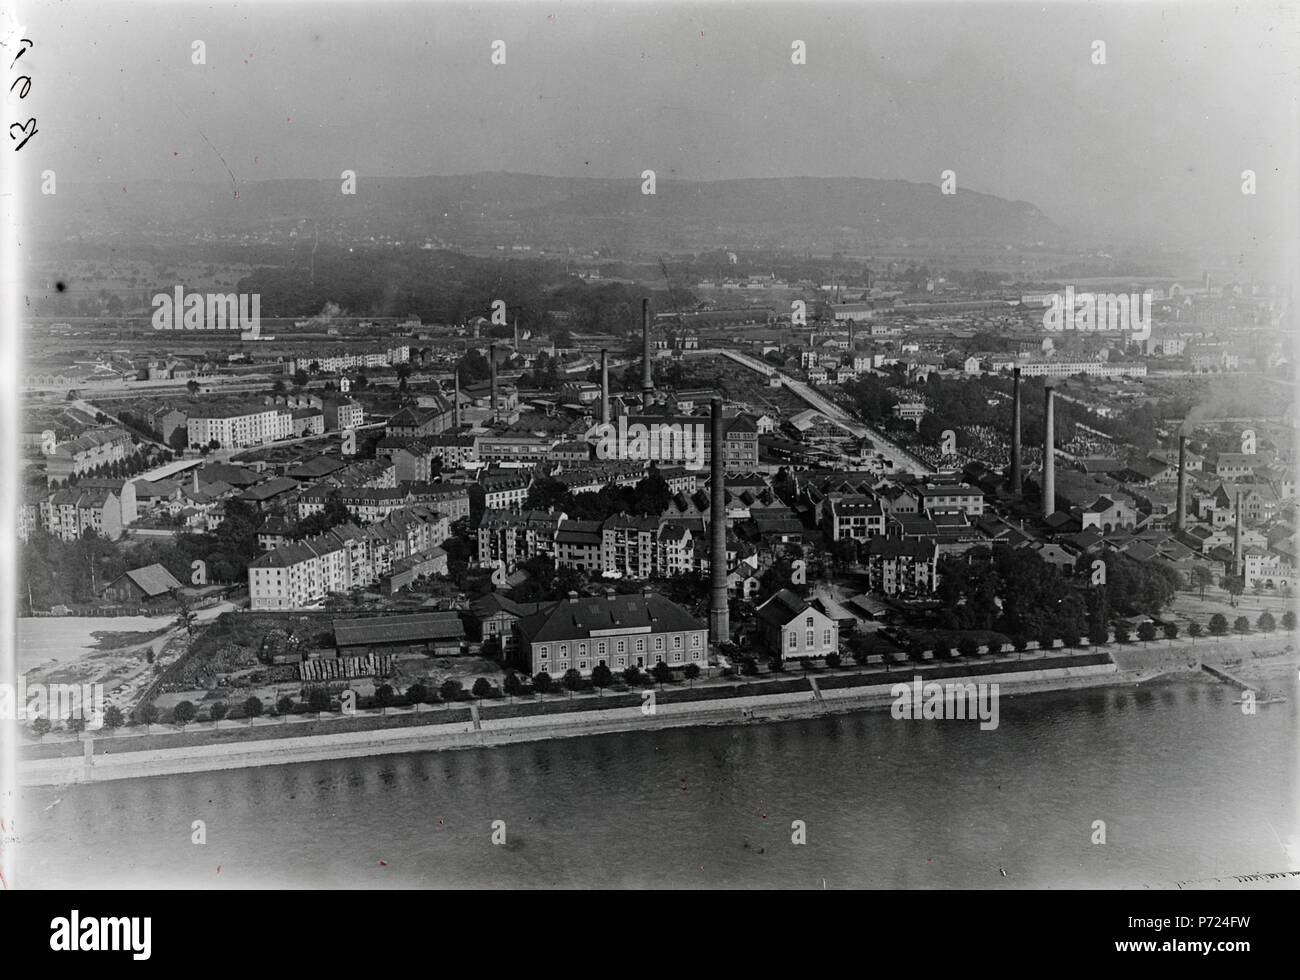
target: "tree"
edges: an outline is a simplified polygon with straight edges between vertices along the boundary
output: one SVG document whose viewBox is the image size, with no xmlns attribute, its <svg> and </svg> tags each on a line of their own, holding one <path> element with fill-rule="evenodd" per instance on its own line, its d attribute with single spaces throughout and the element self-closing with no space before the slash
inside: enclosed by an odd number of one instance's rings
<svg viewBox="0 0 1300 980">
<path fill-rule="evenodd" d="M 759 672 L 757 659 L 752 657 L 745 657 L 742 662 L 742 667 L 741 671 L 744 676 L 757 676 Z"/>
<path fill-rule="evenodd" d="M 492 684 L 486 678 L 480 677 L 475 680 L 470 692 L 480 700 L 491 697 L 494 691 Z"/>
<path fill-rule="evenodd" d="M 825 661 L 828 668 L 835 669 L 839 668 L 843 660 L 838 652 L 831 652 L 826 656 Z"/>
<path fill-rule="evenodd" d="M 278 714 L 285 715 L 291 713 L 294 705 L 293 699 L 288 695 L 282 695 L 277 701 L 275 706 Z"/>
<path fill-rule="evenodd" d="M 416 682 L 409 686 L 406 692 L 408 702 L 412 704 L 417 704 L 426 702 L 428 698 L 429 694 L 428 688 L 422 682 Z"/>
<path fill-rule="evenodd" d="M 110 705 L 104 710 L 103 719 L 103 727 L 112 730 L 123 726 L 125 722 L 125 718 L 121 709 L 115 705 Z"/>
<path fill-rule="evenodd" d="M 446 678 L 439 687 L 439 692 L 442 699 L 447 702 L 453 702 L 459 700 L 461 695 L 463 686 L 461 682 L 454 678 Z"/>
<path fill-rule="evenodd" d="M 583 684 L 583 679 L 581 673 L 575 668 L 569 668 L 565 673 L 563 677 L 563 685 L 570 693 L 570 698 L 572 693 L 581 689 Z"/>
<path fill-rule="evenodd" d="M 147 726 L 156 722 L 160 711 L 154 703 L 149 702 L 142 705 L 138 708 L 136 713 L 139 721 Z"/>
<path fill-rule="evenodd" d="M 624 681 L 629 687 L 634 687 L 639 686 L 642 682 L 642 677 L 641 672 L 637 666 L 633 665 L 626 668 L 622 673 Z"/>
<path fill-rule="evenodd" d="M 1228 630 L 1228 623 L 1226 617 L 1220 613 L 1216 613 L 1211 618 L 1209 622 L 1209 631 L 1211 635 L 1220 636 L 1225 635 Z"/>
<path fill-rule="evenodd" d="M 1097 646 L 1106 644 L 1110 638 L 1110 630 L 1104 622 L 1097 622 L 1090 626 L 1087 634 L 1090 644 Z"/>
<path fill-rule="evenodd" d="M 1115 642 L 1122 644 L 1129 642 L 1131 634 L 1128 626 L 1122 622 L 1116 624 L 1113 629 Z"/>
<path fill-rule="evenodd" d="M 598 663 L 592 673 L 592 681 L 595 687 L 601 692 L 613 682 L 613 675 L 611 670 L 603 663 Z"/>
<path fill-rule="evenodd" d="M 1296 627 L 1296 613 L 1292 610 L 1287 610 L 1283 615 L 1281 621 L 1282 628 L 1288 631 L 1294 631 Z"/>
<path fill-rule="evenodd" d="M 769 659 L 769 669 L 774 673 L 781 673 L 784 669 L 784 662 L 782 657 L 779 654 L 773 653 Z"/>
<path fill-rule="evenodd" d="M 1013 648 L 1018 654 L 1022 653 L 1027 649 L 1029 641 L 1027 636 L 1023 634 L 1017 634 L 1012 637 L 1012 644 Z"/>
<path fill-rule="evenodd" d="M 79 715 L 76 715 L 67 719 L 65 723 L 66 730 L 74 734 L 79 734 L 86 729 L 86 722 L 84 718 Z"/>
<path fill-rule="evenodd" d="M 183 726 L 194 720 L 197 714 L 196 706 L 192 702 L 184 699 L 173 708 L 172 717 L 173 723 L 178 725 Z"/>
<path fill-rule="evenodd" d="M 331 698 L 327 688 L 318 686 L 314 686 L 308 690 L 308 704 L 310 709 L 318 713 L 330 710 L 331 706 Z"/>
<path fill-rule="evenodd" d="M 1225 575 L 1221 577 L 1220 584 L 1229 595 L 1232 605 L 1236 606 L 1237 600 L 1244 590 L 1245 584 L 1243 576 L 1233 575 Z"/>
<path fill-rule="evenodd" d="M 1250 630 L 1250 625 L 1249 620 L 1246 616 L 1242 615 L 1234 619 L 1233 627 L 1234 631 L 1240 634 L 1247 634 Z"/>
<path fill-rule="evenodd" d="M 216 701 L 210 707 L 210 717 L 213 722 L 219 721 L 223 719 L 228 715 L 229 707 L 226 702 L 220 701 Z"/>
<path fill-rule="evenodd" d="M 673 671 L 665 661 L 659 661 L 654 666 L 651 672 L 654 679 L 660 686 L 673 680 Z"/>
<path fill-rule="evenodd" d="M 551 691 L 553 684 L 553 680 L 550 674 L 544 670 L 533 676 L 533 689 L 542 695 Z"/>
<path fill-rule="evenodd" d="M 503 684 L 504 691 L 510 698 L 521 695 L 524 690 L 524 686 L 517 673 L 511 671 L 506 673 Z"/>
<path fill-rule="evenodd" d="M 187 382 L 186 387 L 191 395 L 197 395 L 200 386 L 196 380 L 191 379 Z"/>
<path fill-rule="evenodd" d="M 1165 638 L 1172 641 L 1178 637 L 1179 633 L 1179 626 L 1175 621 L 1171 620 L 1162 623 L 1162 628 Z"/>
<path fill-rule="evenodd" d="M 1274 618 L 1271 613 L 1264 611 L 1259 616 L 1256 626 L 1259 631 L 1265 633 L 1272 633 L 1276 628 L 1276 623 Z"/>
<path fill-rule="evenodd" d="M 1144 644 L 1156 638 L 1157 632 L 1157 626 L 1153 621 L 1148 620 L 1141 623 L 1138 628 L 1137 633 L 1138 637 Z"/>
<path fill-rule="evenodd" d="M 36 737 L 42 737 L 50 731 L 51 727 L 51 723 L 48 718 L 42 717 L 37 717 L 32 723 L 31 730 Z"/>
<path fill-rule="evenodd" d="M 1198 621 L 1191 621 L 1188 625 L 1188 634 L 1194 640 L 1203 633 L 1203 627 Z"/>
<path fill-rule="evenodd" d="M 385 683 L 377 687 L 375 691 L 375 698 L 381 707 L 387 707 L 394 701 L 395 689 L 389 684 Z"/>
<path fill-rule="evenodd" d="M 1212 572 L 1208 566 L 1199 564 L 1192 568 L 1191 573 L 1191 579 L 1194 586 L 1199 588 L 1200 595 L 1200 599 L 1204 600 L 1205 588 L 1213 584 L 1214 577 Z"/>
<path fill-rule="evenodd" d="M 686 665 L 683 672 L 684 676 L 693 688 L 693 681 L 699 677 L 701 671 L 698 664 L 692 663 Z"/>
<path fill-rule="evenodd" d="M 293 377 L 294 385 L 300 388 L 305 387 L 308 383 L 308 374 L 306 370 L 300 368 L 295 371 Z"/>
<path fill-rule="evenodd" d="M 967 659 L 979 657 L 980 644 L 972 637 L 968 636 L 964 636 L 957 642 L 957 649 L 960 657 Z"/>
<path fill-rule="evenodd" d="M 261 716 L 264 711 L 264 706 L 262 701 L 255 696 L 251 696 L 243 702 L 243 711 L 246 717 L 250 718 L 256 718 Z"/>
<path fill-rule="evenodd" d="M 937 661 L 950 659 L 951 653 L 951 647 L 947 640 L 936 637 L 931 643 L 932 658 Z"/>
</svg>

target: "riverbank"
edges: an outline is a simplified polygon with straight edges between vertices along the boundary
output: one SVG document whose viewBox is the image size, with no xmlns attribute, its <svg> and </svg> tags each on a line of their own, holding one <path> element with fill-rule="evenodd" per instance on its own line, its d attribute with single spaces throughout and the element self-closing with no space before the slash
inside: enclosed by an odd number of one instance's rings
<svg viewBox="0 0 1300 980">
<path fill-rule="evenodd" d="M 51 785 L 402 753 L 435 751 L 557 739 L 616 732 L 781 721 L 864 710 L 886 709 L 894 702 L 893 685 L 911 680 L 912 673 L 895 672 L 886 683 L 756 696 L 655 704 L 652 712 L 649 705 L 486 719 L 474 712 L 469 720 L 442 724 L 266 739 L 105 754 L 95 752 L 94 739 L 87 739 L 92 754 L 63 757 L 20 761 L 19 778 L 22 785 Z M 1132 682 L 1111 663 L 942 678 L 944 682 L 970 681 L 999 684 L 999 696 L 1014 696 Z"/>
</svg>

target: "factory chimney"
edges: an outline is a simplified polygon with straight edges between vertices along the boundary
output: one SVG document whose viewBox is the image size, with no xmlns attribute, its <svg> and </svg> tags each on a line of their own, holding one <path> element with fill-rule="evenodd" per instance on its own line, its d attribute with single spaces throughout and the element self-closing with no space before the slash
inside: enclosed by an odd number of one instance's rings
<svg viewBox="0 0 1300 980">
<path fill-rule="evenodd" d="M 649 297 L 642 297 L 643 362 L 642 382 L 643 402 L 642 406 L 643 412 L 650 412 L 654 393 L 654 387 L 651 363 L 651 354 Z"/>
<path fill-rule="evenodd" d="M 460 397 L 459 370 L 457 366 L 454 372 L 454 429 L 459 430 L 461 426 L 461 412 Z"/>
<path fill-rule="evenodd" d="M 490 372 L 490 400 L 491 414 L 493 422 L 497 422 L 498 400 L 497 365 L 495 354 L 496 348 L 496 344 L 489 344 L 489 350 Z"/>
<path fill-rule="evenodd" d="M 1013 401 L 1011 443 L 1011 490 L 1017 499 L 1022 496 L 1021 411 L 1021 370 L 1016 366 L 1013 370 Z"/>
<path fill-rule="evenodd" d="M 601 424 L 608 424 L 610 419 L 609 383 L 607 349 L 601 349 L 601 397 Z"/>
<path fill-rule="evenodd" d="M 1187 461 L 1186 457 L 1187 445 L 1187 436 L 1180 433 L 1179 440 L 1177 489 L 1175 527 L 1178 532 L 1184 531 L 1186 524 L 1186 475 Z"/>
<path fill-rule="evenodd" d="M 1045 389 L 1045 429 L 1043 451 L 1043 472 L 1042 503 L 1044 520 L 1055 512 L 1054 449 L 1054 389 L 1048 385 Z"/>
<path fill-rule="evenodd" d="M 726 550 L 724 445 L 722 400 L 714 397 L 711 403 L 711 438 L 710 442 L 711 462 L 710 492 L 711 500 L 711 548 L 710 563 L 711 595 L 709 611 L 709 637 L 712 645 L 730 641 Z"/>
<path fill-rule="evenodd" d="M 1238 491 L 1235 502 L 1235 536 L 1233 554 L 1233 575 L 1238 576 L 1243 574 L 1242 522 L 1242 493 Z"/>
<path fill-rule="evenodd" d="M 514 321 L 514 335 L 513 339 L 514 341 L 513 345 L 515 353 L 517 354 L 519 350 L 519 331 L 518 318 L 516 314 Z"/>
</svg>

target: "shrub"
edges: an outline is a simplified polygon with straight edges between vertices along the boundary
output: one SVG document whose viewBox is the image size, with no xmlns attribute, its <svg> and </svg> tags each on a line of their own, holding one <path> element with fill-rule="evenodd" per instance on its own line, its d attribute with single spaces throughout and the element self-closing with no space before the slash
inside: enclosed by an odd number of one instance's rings
<svg viewBox="0 0 1300 980">
<path fill-rule="evenodd" d="M 842 661 L 840 654 L 836 652 L 832 652 L 827 655 L 825 659 L 826 667 L 833 669 L 840 668 Z"/>
<path fill-rule="evenodd" d="M 1128 626 L 1123 623 L 1117 623 L 1114 628 L 1114 638 L 1117 643 L 1125 643 L 1129 642 L 1131 634 Z"/>
<path fill-rule="evenodd" d="M 1228 630 L 1228 623 L 1226 617 L 1220 613 L 1216 613 L 1211 618 L 1209 622 L 1209 631 L 1212 635 L 1219 636 L 1225 635 Z"/>
<path fill-rule="evenodd" d="M 480 677 L 475 680 L 471 692 L 475 697 L 481 700 L 486 698 L 490 698 L 494 692 L 494 687 L 486 678 Z"/>
<path fill-rule="evenodd" d="M 461 682 L 454 678 L 447 678 L 442 683 L 439 688 L 440 695 L 444 701 L 451 702 L 459 700 L 462 694 L 463 686 Z"/>
<path fill-rule="evenodd" d="M 1250 624 L 1247 616 L 1241 615 L 1234 620 L 1233 627 L 1234 631 L 1240 634 L 1247 634 L 1250 630 Z"/>
<path fill-rule="evenodd" d="M 1271 613 L 1266 611 L 1261 613 L 1257 621 L 1257 627 L 1261 632 L 1270 633 L 1276 629 L 1276 623 L 1274 618 Z"/>
<path fill-rule="evenodd" d="M 1194 639 L 1202 634 L 1203 628 L 1199 622 L 1193 621 L 1188 624 L 1188 634 Z"/>
<path fill-rule="evenodd" d="M 1140 624 L 1137 631 L 1138 638 L 1145 643 L 1155 639 L 1157 632 L 1157 627 L 1155 623 L 1149 620 Z"/>
<path fill-rule="evenodd" d="M 1170 620 L 1162 624 L 1162 628 L 1165 638 L 1172 640 L 1176 639 L 1179 634 L 1179 628 L 1176 622 Z"/>
<path fill-rule="evenodd" d="M 103 727 L 111 730 L 123 726 L 125 722 L 125 718 L 123 713 L 119 707 L 115 705 L 110 705 L 105 709 L 103 717 Z"/>
<path fill-rule="evenodd" d="M 533 678 L 533 686 L 535 691 L 542 694 L 550 692 L 553 686 L 553 680 L 549 673 L 543 671 L 536 674 Z"/>
<path fill-rule="evenodd" d="M 957 651 L 962 658 L 974 658 L 978 657 L 980 649 L 980 644 L 973 638 L 968 636 L 964 636 L 957 642 Z"/>
<path fill-rule="evenodd" d="M 264 711 L 264 706 L 261 700 L 254 696 L 250 696 L 243 704 L 243 712 L 246 717 L 251 718 L 255 718 L 261 716 Z"/>
<path fill-rule="evenodd" d="M 212 704 L 209 710 L 211 720 L 215 722 L 223 719 L 229 714 L 229 707 L 225 702 L 217 701 Z"/>
</svg>

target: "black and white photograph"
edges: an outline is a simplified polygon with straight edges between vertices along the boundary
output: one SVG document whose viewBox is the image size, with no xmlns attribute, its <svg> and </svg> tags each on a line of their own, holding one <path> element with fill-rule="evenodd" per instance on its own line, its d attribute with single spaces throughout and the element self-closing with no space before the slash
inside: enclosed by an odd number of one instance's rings
<svg viewBox="0 0 1300 980">
<path fill-rule="evenodd" d="M 1300 888 L 1296 278 L 1300 265 L 1300 5 L 1295 2 L 389 2 L 17 2 L 3 16 L 3 485 L 0 491 L 0 892 L 506 890 L 1023 892 L 1043 890 L 1273 892 Z M 1100 945 L 1200 953 L 1179 927 L 1206 929 L 1206 955 L 1249 951 L 1252 932 L 1229 900 L 1222 924 L 1149 918 L 1134 903 Z M 148 949 L 148 931 L 114 932 L 86 896 L 31 941 L 52 950 Z M 285 935 L 322 924 L 289 908 Z"/>
</svg>

